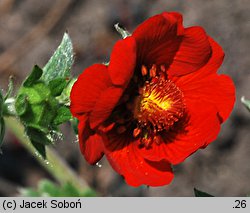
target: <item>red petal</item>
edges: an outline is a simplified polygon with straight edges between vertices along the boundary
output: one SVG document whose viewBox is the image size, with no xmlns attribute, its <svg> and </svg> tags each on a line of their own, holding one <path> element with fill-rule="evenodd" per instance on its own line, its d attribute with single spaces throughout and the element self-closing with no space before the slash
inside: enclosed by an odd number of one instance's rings
<svg viewBox="0 0 250 213">
<path fill-rule="evenodd" d="M 162 13 L 162 14 L 168 22 L 173 22 L 174 24 L 177 20 L 177 35 L 183 35 L 184 31 L 183 22 L 183 18 L 181 14 L 177 12 L 166 12 Z M 171 21 L 168 20 L 173 20 Z"/>
<path fill-rule="evenodd" d="M 181 76 L 177 77 L 169 76 L 170 79 L 176 83 L 178 82 L 178 84 L 187 84 L 191 83 L 194 79 L 200 79 L 206 77 L 211 74 L 216 73 L 223 61 L 224 57 L 224 52 L 220 45 L 211 38 L 209 36 L 210 47 L 211 45 L 212 51 L 211 56 L 209 60 L 206 65 L 201 68 L 202 69 L 197 70 L 197 72 L 191 73 L 189 75 L 185 76 Z"/>
<path fill-rule="evenodd" d="M 78 133 L 80 149 L 86 160 L 89 164 L 95 164 L 102 158 L 103 154 L 103 142 L 101 136 L 100 136 L 92 131 L 86 121 L 87 119 L 80 121 L 78 127 L 79 135 Z"/>
<path fill-rule="evenodd" d="M 175 55 L 173 61 L 169 67 L 168 72 L 169 75 L 174 76 L 178 76 L 185 75 L 189 73 L 193 72 L 199 69 L 206 64 L 211 56 L 211 48 L 209 40 L 204 30 L 200 27 L 189 27 L 191 28 L 186 28 L 180 45 L 178 50 Z M 160 54 L 164 54 L 162 50 Z"/>
<path fill-rule="evenodd" d="M 170 183 L 173 178 L 173 174 L 172 172 L 171 165 L 166 161 L 153 162 L 146 160 L 139 155 L 137 146 L 134 145 L 136 141 L 129 140 L 126 136 L 122 136 L 118 137 L 118 136 L 110 140 L 104 140 L 105 146 L 105 152 L 106 156 L 114 170 L 124 177 L 126 182 L 130 185 L 135 187 L 143 184 L 150 186 L 160 186 L 165 185 Z"/>
<path fill-rule="evenodd" d="M 110 62 L 110 63 L 108 67 L 109 74 L 114 85 L 117 85 L 126 86 L 128 83 L 133 74 L 135 68 L 136 60 L 136 45 L 135 41 L 133 37 L 128 37 L 125 39 L 121 40 L 116 43 L 112 51 Z"/>
<path fill-rule="evenodd" d="M 168 143 L 166 145 L 166 149 L 167 159 L 173 164 L 177 164 L 183 161 L 187 157 L 200 148 L 203 148 L 216 139 L 219 133 L 220 129 L 220 123 L 216 113 L 216 108 L 203 102 L 198 100 L 196 101 L 192 100 L 191 102 L 186 101 L 188 113 L 190 117 L 187 125 L 182 133 L 178 133 L 172 142 L 171 136 L 167 139 Z"/>
<path fill-rule="evenodd" d="M 200 69 L 200 71 L 207 70 L 211 72 L 217 72 L 217 71 L 221 65 L 223 61 L 225 55 L 223 50 L 221 46 L 215 41 L 210 37 L 209 38 L 210 45 L 212 49 L 212 54 L 208 62 L 204 67 Z"/>
<path fill-rule="evenodd" d="M 175 84 L 181 89 L 184 95 L 185 99 L 190 101 L 198 99 L 204 103 L 208 106 L 211 105 L 217 108 L 217 114 L 218 112 L 222 123 L 227 119 L 231 112 L 233 108 L 235 101 L 235 87 L 231 78 L 225 75 L 218 75 L 214 73 L 207 76 L 196 75 L 192 73 L 191 75 L 181 77 Z"/>
<path fill-rule="evenodd" d="M 160 144 L 152 143 L 151 149 L 144 149 L 144 148 L 140 150 L 140 155 L 150 160 L 161 160 L 163 159 L 168 161 L 172 164 L 177 164 L 181 162 L 190 155 L 199 149 L 203 148 L 216 139 L 220 129 L 220 123 L 216 113 L 216 108 L 212 106 L 206 104 L 196 99 L 191 102 L 187 103 L 188 116 L 186 121 L 180 123 L 171 131 L 169 131 L 161 135 L 162 140 Z"/>
<path fill-rule="evenodd" d="M 99 97 L 101 93 L 102 92 L 111 85 L 111 81 L 108 74 L 107 69 L 107 67 L 101 64 L 96 64 L 94 65 L 89 67 L 80 75 L 75 83 L 72 88 L 70 96 L 71 102 L 70 108 L 73 115 L 74 116 L 79 118 L 82 114 L 86 113 L 91 111 Z"/>
<path fill-rule="evenodd" d="M 98 100 L 95 105 L 92 112 L 91 111 L 89 119 L 90 123 L 90 127 L 93 129 L 98 125 L 107 119 L 110 114 L 115 107 L 119 100 L 123 92 L 123 89 L 121 88 L 115 87 L 111 87 L 107 89 L 99 96 Z"/>
<path fill-rule="evenodd" d="M 141 64 L 147 65 L 149 66 L 153 64 L 162 64 L 169 65 L 172 61 L 179 47 L 182 37 L 178 35 L 183 34 L 182 17 L 179 13 L 164 13 L 163 14 L 154 16 L 150 18 L 137 27 L 137 28 L 132 35 L 135 39 L 137 44 L 137 52 L 138 62 Z"/>
<path fill-rule="evenodd" d="M 158 145 L 154 143 L 152 145 L 152 149 L 146 150 L 141 148 L 141 155 L 151 160 L 157 160 L 166 159 L 175 164 L 180 162 L 198 149 L 206 146 L 216 138 L 220 128 L 219 124 L 227 119 L 233 108 L 235 100 L 235 88 L 232 81 L 228 76 L 222 75 L 217 75 L 216 72 L 223 60 L 224 54 L 222 49 L 216 42 L 209 38 L 213 51 L 212 56 L 207 65 L 198 71 L 184 76 L 171 78 L 182 91 L 189 111 L 190 119 L 189 123 L 187 125 L 188 132 L 182 131 L 176 134 L 176 138 L 173 137 L 173 133 L 166 134 L 163 138 L 165 142 Z M 174 129 L 181 129 L 181 127 L 186 127 L 186 125 L 180 125 Z"/>
</svg>

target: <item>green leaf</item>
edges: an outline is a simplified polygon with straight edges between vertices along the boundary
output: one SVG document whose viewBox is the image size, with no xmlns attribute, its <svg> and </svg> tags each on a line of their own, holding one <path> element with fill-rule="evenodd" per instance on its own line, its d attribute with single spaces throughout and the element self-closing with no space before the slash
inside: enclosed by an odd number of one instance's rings
<svg viewBox="0 0 250 213">
<path fill-rule="evenodd" d="M 58 79 L 54 79 L 50 81 L 48 86 L 49 86 L 51 93 L 54 97 L 61 95 L 62 91 L 63 91 L 67 84 L 67 82 L 65 78 L 56 78 Z"/>
<path fill-rule="evenodd" d="M 38 187 L 38 192 L 39 192 L 41 196 L 54 197 L 58 197 L 60 195 L 60 191 L 59 191 L 57 186 L 52 182 L 48 180 L 43 180 L 39 182 Z"/>
<path fill-rule="evenodd" d="M 37 65 L 36 64 L 33 68 L 32 72 L 31 73 L 25 80 L 23 83 L 24 88 L 25 87 L 29 87 L 36 83 L 40 78 L 42 76 L 43 70 Z"/>
<path fill-rule="evenodd" d="M 88 189 L 86 190 L 82 190 L 73 186 L 71 183 L 66 183 L 62 185 L 58 185 L 49 180 L 41 180 L 38 184 L 37 190 L 29 188 L 23 189 L 20 190 L 20 191 L 21 196 L 34 196 L 53 197 L 91 197 L 96 196 L 96 193 L 92 190 Z"/>
<path fill-rule="evenodd" d="M 61 192 L 61 194 L 63 194 L 68 197 L 80 196 L 80 192 L 71 184 L 69 183 L 65 183 L 67 184 L 63 185 Z"/>
<path fill-rule="evenodd" d="M 71 113 L 68 107 L 64 106 L 63 106 L 59 108 L 57 114 L 57 115 L 53 122 L 55 126 L 56 125 L 59 125 L 70 120 L 72 117 Z"/>
<path fill-rule="evenodd" d="M 250 110 L 250 100 L 245 99 L 244 95 L 241 99 L 241 101 L 248 110 L 249 112 Z"/>
<path fill-rule="evenodd" d="M 66 183 L 61 187 L 60 191 L 60 195 L 66 197 L 64 196 L 69 197 L 91 197 L 96 196 L 96 193 L 92 190 L 91 189 L 85 190 L 81 190 L 75 187 L 70 183 Z"/>
<path fill-rule="evenodd" d="M 195 197 L 214 197 L 214 196 L 207 193 L 199 190 L 195 188 L 194 187 L 194 191 Z"/>
<path fill-rule="evenodd" d="M 96 192 L 90 189 L 86 189 L 88 190 L 84 190 L 81 194 L 81 197 L 93 197 L 97 196 Z"/>
<path fill-rule="evenodd" d="M 21 188 L 19 191 L 19 194 L 20 192 L 21 196 L 26 197 L 39 197 L 42 195 L 38 194 L 40 193 L 32 189 L 28 188 Z"/>
<path fill-rule="evenodd" d="M 28 98 L 26 94 L 21 94 L 19 95 L 18 95 L 15 103 L 15 107 L 16 109 L 17 115 L 22 116 L 28 109 L 28 104 L 29 106 L 28 99 Z"/>
<path fill-rule="evenodd" d="M 70 70 L 72 66 L 74 58 L 73 55 L 73 48 L 71 40 L 68 34 L 66 32 L 64 35 L 61 43 L 53 55 L 43 69 L 44 71 L 42 76 L 42 80 L 46 81 L 44 82 L 49 82 L 54 79 L 59 78 L 69 77 L 70 75 Z"/>
</svg>

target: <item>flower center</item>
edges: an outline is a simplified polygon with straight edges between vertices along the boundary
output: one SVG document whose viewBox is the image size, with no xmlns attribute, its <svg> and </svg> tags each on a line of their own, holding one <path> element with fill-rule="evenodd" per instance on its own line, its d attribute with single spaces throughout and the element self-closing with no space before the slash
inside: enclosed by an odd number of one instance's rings
<svg viewBox="0 0 250 213">
<path fill-rule="evenodd" d="M 145 66 L 142 66 L 142 75 L 145 76 L 149 73 L 149 80 L 145 81 L 144 85 L 139 92 L 140 94 L 135 101 L 134 116 L 137 121 L 137 128 L 135 128 L 133 133 L 134 137 L 140 136 L 141 140 L 141 143 L 147 147 L 151 144 L 152 141 L 156 141 L 157 134 L 164 130 L 168 130 L 184 115 L 185 105 L 182 91 L 170 80 L 166 80 L 166 76 L 164 66 L 158 71 L 154 64 L 148 73 Z"/>
</svg>

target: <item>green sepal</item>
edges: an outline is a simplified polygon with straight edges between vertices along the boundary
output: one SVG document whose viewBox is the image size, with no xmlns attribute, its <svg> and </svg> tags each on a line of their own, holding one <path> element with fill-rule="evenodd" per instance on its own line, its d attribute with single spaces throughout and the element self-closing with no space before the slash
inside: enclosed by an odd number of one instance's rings
<svg viewBox="0 0 250 213">
<path fill-rule="evenodd" d="M 9 79 L 8 89 L 6 94 L 4 98 L 4 100 L 7 100 L 12 94 L 14 86 L 13 80 L 13 76 L 10 76 Z"/>
<path fill-rule="evenodd" d="M 53 96 L 55 97 L 61 95 L 62 92 L 66 86 L 68 82 L 67 82 L 65 78 L 56 78 L 58 79 L 54 79 L 50 81 L 48 85 L 52 95 Z"/>
<path fill-rule="evenodd" d="M 36 65 L 35 65 L 30 74 L 23 83 L 17 94 L 15 104 L 15 110 L 25 128 L 26 133 L 34 146 L 37 150 L 44 158 L 46 157 L 45 150 L 45 145 L 52 144 L 55 136 L 60 134 L 58 130 L 58 125 L 71 119 L 72 117 L 70 111 L 65 105 L 69 103 L 69 93 L 66 89 L 71 82 L 70 80 L 70 70 L 72 66 L 74 57 L 73 56 L 73 48 L 71 40 L 68 34 L 65 32 L 61 43 L 48 62 L 43 69 Z M 61 94 L 67 91 L 67 94 Z M 10 88 L 10 94 L 12 89 Z M 64 99 L 60 99 L 62 96 Z"/>
<path fill-rule="evenodd" d="M 27 112 L 28 110 L 29 105 L 28 100 L 28 96 L 25 94 L 21 94 L 19 95 L 18 95 L 16 99 L 15 106 L 16 112 L 18 116 L 21 116 Z"/>
<path fill-rule="evenodd" d="M 45 158 L 46 160 L 46 152 L 45 145 L 41 144 L 42 143 L 38 143 L 35 141 L 31 139 L 33 138 L 30 138 L 30 140 L 35 149 L 37 150 L 38 154 L 40 154 L 44 160 Z"/>
<path fill-rule="evenodd" d="M 78 128 L 79 120 L 78 119 L 74 117 L 71 121 L 71 124 L 76 135 L 78 135 Z"/>
<path fill-rule="evenodd" d="M 17 111 L 19 111 L 19 105 L 22 110 L 22 105 L 20 104 L 26 100 L 28 103 L 26 107 L 25 108 L 25 112 L 24 110 L 19 113 L 18 114 L 23 123 L 26 125 L 32 124 L 33 125 L 39 125 L 42 127 L 48 127 L 53 119 L 54 119 L 57 110 L 58 104 L 56 99 L 50 95 L 50 91 L 48 87 L 43 82 L 39 82 L 30 87 L 23 87 L 21 88 L 17 97 L 17 101 L 15 105 Z M 19 99 L 21 100 L 19 104 Z"/>
<path fill-rule="evenodd" d="M 62 103 L 66 105 L 69 105 L 70 101 L 70 94 L 73 86 L 77 79 L 75 78 L 73 79 L 72 79 L 68 81 L 66 86 L 63 90 L 60 96 L 57 97 L 57 100 L 60 102 L 58 103 Z"/>
<path fill-rule="evenodd" d="M 130 33 L 124 28 L 119 25 L 119 23 L 115 24 L 114 26 L 116 30 L 122 37 L 124 39 L 129 36 L 131 36 L 131 33 Z"/>
<path fill-rule="evenodd" d="M 195 188 L 194 187 L 194 191 L 195 197 L 214 197 L 214 196 L 207 193 L 199 190 Z"/>
<path fill-rule="evenodd" d="M 64 106 L 62 106 L 58 109 L 57 114 L 57 115 L 53 121 L 53 124 L 57 126 L 65 122 L 69 121 L 72 117 L 71 113 L 68 107 Z"/>
<path fill-rule="evenodd" d="M 247 109 L 249 112 L 250 110 L 250 100 L 245 99 L 244 95 L 241 99 L 241 101 Z"/>
<path fill-rule="evenodd" d="M 43 74 L 41 79 L 45 81 L 45 82 L 49 82 L 54 79 L 59 78 L 69 77 L 70 75 L 70 70 L 72 66 L 74 60 L 73 53 L 73 47 L 72 42 L 68 34 L 69 33 L 65 33 L 62 40 L 61 44 L 60 44 L 55 52 L 43 69 Z"/>
<path fill-rule="evenodd" d="M 32 104 L 37 104 L 42 103 L 42 102 L 50 97 L 50 91 L 47 85 L 44 85 L 46 84 L 42 82 L 38 82 L 31 87 L 21 87 L 19 91 L 18 95 L 23 94 L 25 94 L 28 98 L 29 103 Z"/>
<path fill-rule="evenodd" d="M 28 77 L 27 77 L 23 83 L 23 86 L 26 87 L 30 87 L 34 84 L 39 80 L 43 73 L 43 70 L 37 65 L 35 65 L 32 70 L 32 71 Z"/>
<path fill-rule="evenodd" d="M 67 85 L 63 91 L 62 95 L 64 95 L 68 97 L 69 99 L 71 91 L 74 84 L 77 80 L 78 79 L 74 78 L 70 80 Z"/>
<path fill-rule="evenodd" d="M 32 142 L 39 143 L 44 145 L 48 145 L 52 143 L 53 141 L 48 138 L 49 133 L 47 131 L 43 130 L 38 126 L 37 127 L 31 126 L 27 126 L 26 129 L 26 134 L 34 141 Z"/>
</svg>

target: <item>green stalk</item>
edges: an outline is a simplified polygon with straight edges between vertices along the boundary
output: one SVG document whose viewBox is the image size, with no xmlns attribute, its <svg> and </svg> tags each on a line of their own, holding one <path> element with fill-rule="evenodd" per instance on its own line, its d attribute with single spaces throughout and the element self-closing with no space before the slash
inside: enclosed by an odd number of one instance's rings
<svg viewBox="0 0 250 213">
<path fill-rule="evenodd" d="M 17 118 L 13 117 L 7 117 L 5 118 L 6 126 L 17 138 L 18 138 L 21 143 L 31 154 L 31 155 L 35 157 L 41 165 L 45 169 L 61 184 L 70 183 L 77 188 L 79 188 L 83 190 L 87 189 L 91 189 L 90 188 L 86 182 L 81 178 L 77 176 L 77 175 L 62 158 L 58 155 L 56 151 L 50 147 L 46 146 L 46 151 L 47 159 L 45 160 L 38 154 L 37 153 L 35 149 L 32 145 L 29 139 L 26 135 L 24 131 L 24 127 L 23 126 Z"/>
</svg>

